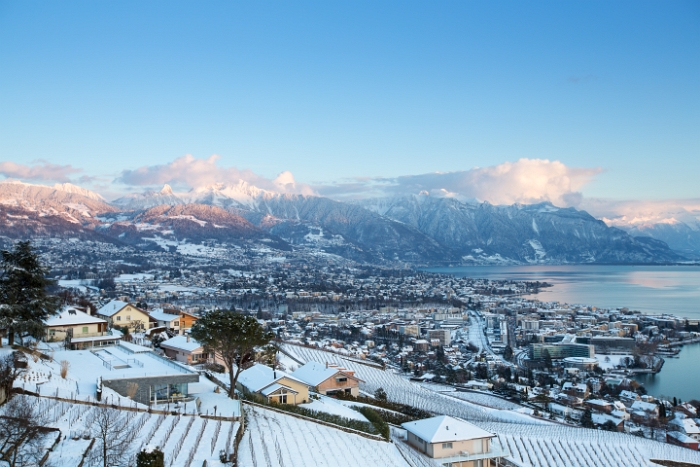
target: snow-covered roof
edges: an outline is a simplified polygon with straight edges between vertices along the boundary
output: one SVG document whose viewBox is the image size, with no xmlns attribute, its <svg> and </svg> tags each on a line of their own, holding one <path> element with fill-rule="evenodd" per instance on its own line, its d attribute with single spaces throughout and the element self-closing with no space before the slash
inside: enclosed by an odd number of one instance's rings
<svg viewBox="0 0 700 467">
<path fill-rule="evenodd" d="M 46 320 L 45 324 L 47 327 L 79 325 L 83 324 L 106 323 L 105 320 L 95 317 L 71 307 L 64 307 L 59 313 Z"/>
<path fill-rule="evenodd" d="M 151 317 L 159 321 L 165 321 L 169 322 L 174 320 L 178 320 L 180 317 L 179 315 L 165 312 L 161 309 L 155 309 L 148 312 Z"/>
<path fill-rule="evenodd" d="M 262 395 L 267 396 L 271 394 L 280 389 L 284 389 L 288 391 L 293 393 L 298 394 L 298 391 L 296 391 L 289 387 L 278 383 L 275 383 L 263 389 L 261 392 Z"/>
<path fill-rule="evenodd" d="M 428 443 L 437 443 L 489 438 L 497 436 L 468 422 L 448 416 L 444 415 L 416 421 L 403 423 L 402 427 Z"/>
<path fill-rule="evenodd" d="M 105 316 L 112 316 L 128 305 L 130 304 L 124 301 L 116 300 L 112 300 L 97 311 L 97 314 Z"/>
<path fill-rule="evenodd" d="M 165 346 L 165 347 L 173 349 L 188 351 L 193 351 L 198 349 L 203 346 L 197 341 L 193 339 L 186 336 L 179 335 L 172 338 L 162 342 L 160 344 L 161 347 Z"/>
<path fill-rule="evenodd" d="M 324 381 L 340 372 L 350 377 L 357 379 L 355 376 L 349 373 L 344 373 L 339 367 L 329 367 L 323 364 L 316 362 L 309 362 L 292 373 L 293 377 L 302 381 L 312 386 L 316 386 Z"/>
<path fill-rule="evenodd" d="M 631 409 L 636 411 L 640 410 L 646 412 L 653 412 L 657 410 L 658 408 L 657 404 L 646 402 L 640 401 L 636 401 L 632 404 Z"/>
<path fill-rule="evenodd" d="M 308 384 L 301 380 L 278 370 L 274 370 L 265 365 L 260 364 L 256 364 L 240 373 L 238 381 L 249 390 L 255 392 L 267 388 L 266 392 L 269 393 L 269 389 L 268 386 L 272 385 L 283 378 L 287 378 L 291 380 L 297 381 L 303 384 Z"/>
</svg>

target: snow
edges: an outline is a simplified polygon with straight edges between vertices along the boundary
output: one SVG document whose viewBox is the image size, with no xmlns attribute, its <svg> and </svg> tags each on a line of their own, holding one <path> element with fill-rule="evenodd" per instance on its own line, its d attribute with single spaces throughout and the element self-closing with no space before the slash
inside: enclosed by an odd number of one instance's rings
<svg viewBox="0 0 700 467">
<path fill-rule="evenodd" d="M 438 443 L 458 441 L 488 438 L 494 437 L 495 435 L 472 424 L 449 416 L 439 416 L 431 418 L 403 423 L 402 427 L 425 441 L 432 443 Z"/>
<path fill-rule="evenodd" d="M 354 434 L 273 411 L 250 406 L 246 407 L 247 419 L 246 431 L 238 449 L 238 466 L 265 466 L 306 467 L 310 466 L 323 467 L 336 467 L 340 465 L 396 467 L 407 467 L 406 462 L 394 444 L 370 439 Z"/>
<path fill-rule="evenodd" d="M 300 405 L 304 408 L 352 419 L 363 421 L 367 421 L 367 419 L 359 412 L 342 403 L 342 402 L 326 396 L 320 395 L 319 400 L 314 400 L 309 403 Z"/>
<path fill-rule="evenodd" d="M 201 346 L 201 344 L 195 340 L 188 337 L 188 336 L 179 335 L 172 338 L 162 342 L 160 345 L 163 346 L 179 350 L 189 351 L 190 352 L 199 349 Z"/>
<path fill-rule="evenodd" d="M 102 319 L 90 315 L 71 307 L 64 307 L 60 312 L 45 321 L 45 325 L 50 327 L 59 326 L 69 326 L 83 324 L 106 323 L 106 321 Z"/>
<path fill-rule="evenodd" d="M 333 377 L 339 370 L 338 368 L 334 367 L 329 368 L 329 366 L 313 361 L 306 364 L 292 373 L 292 376 L 312 386 L 316 386 L 329 378 Z"/>
</svg>

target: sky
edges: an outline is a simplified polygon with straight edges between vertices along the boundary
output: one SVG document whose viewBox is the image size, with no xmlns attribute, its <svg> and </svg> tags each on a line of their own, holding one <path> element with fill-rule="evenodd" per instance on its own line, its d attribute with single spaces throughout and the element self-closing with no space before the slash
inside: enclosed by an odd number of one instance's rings
<svg viewBox="0 0 700 467">
<path fill-rule="evenodd" d="M 0 176 L 35 183 L 71 182 L 100 192 L 109 199 L 168 183 L 182 190 L 209 183 L 245 181 L 272 190 L 330 196 L 337 199 L 427 192 L 487 200 L 496 204 L 547 200 L 559 205 L 584 206 L 605 203 L 700 199 L 700 1 L 510 1 L 196 2 L 162 1 L 136 2 L 49 2 L 0 0 Z"/>
</svg>

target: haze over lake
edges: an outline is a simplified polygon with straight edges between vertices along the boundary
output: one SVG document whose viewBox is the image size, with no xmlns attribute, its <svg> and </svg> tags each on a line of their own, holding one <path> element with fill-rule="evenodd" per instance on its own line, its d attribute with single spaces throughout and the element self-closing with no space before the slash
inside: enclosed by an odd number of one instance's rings
<svg viewBox="0 0 700 467">
<path fill-rule="evenodd" d="M 608 308 L 626 307 L 648 313 L 669 313 L 693 319 L 700 319 L 700 266 L 639 266 L 605 265 L 539 265 L 537 266 L 479 266 L 448 268 L 432 268 L 427 271 L 463 276 L 499 280 L 518 280 L 548 282 L 554 286 L 542 290 L 539 294 L 527 296 L 544 301 L 554 301 Z"/>
</svg>

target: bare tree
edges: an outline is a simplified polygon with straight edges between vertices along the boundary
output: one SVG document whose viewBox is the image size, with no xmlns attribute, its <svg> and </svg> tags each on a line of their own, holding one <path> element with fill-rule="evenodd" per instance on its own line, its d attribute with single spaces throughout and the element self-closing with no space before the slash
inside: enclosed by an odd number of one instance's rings
<svg viewBox="0 0 700 467">
<path fill-rule="evenodd" d="M 127 465 L 128 459 L 126 452 L 132 445 L 134 431 L 131 420 L 127 412 L 100 406 L 91 411 L 87 421 L 86 426 L 95 440 L 95 444 L 88 455 L 90 465 L 108 467 L 119 467 Z"/>
<path fill-rule="evenodd" d="M 32 467 L 39 466 L 42 458 L 45 453 L 45 439 L 53 430 L 43 427 L 45 421 L 40 413 L 34 410 L 34 405 L 29 402 L 25 396 L 14 396 L 0 409 L 0 460 L 6 462 L 9 467 Z"/>
</svg>

